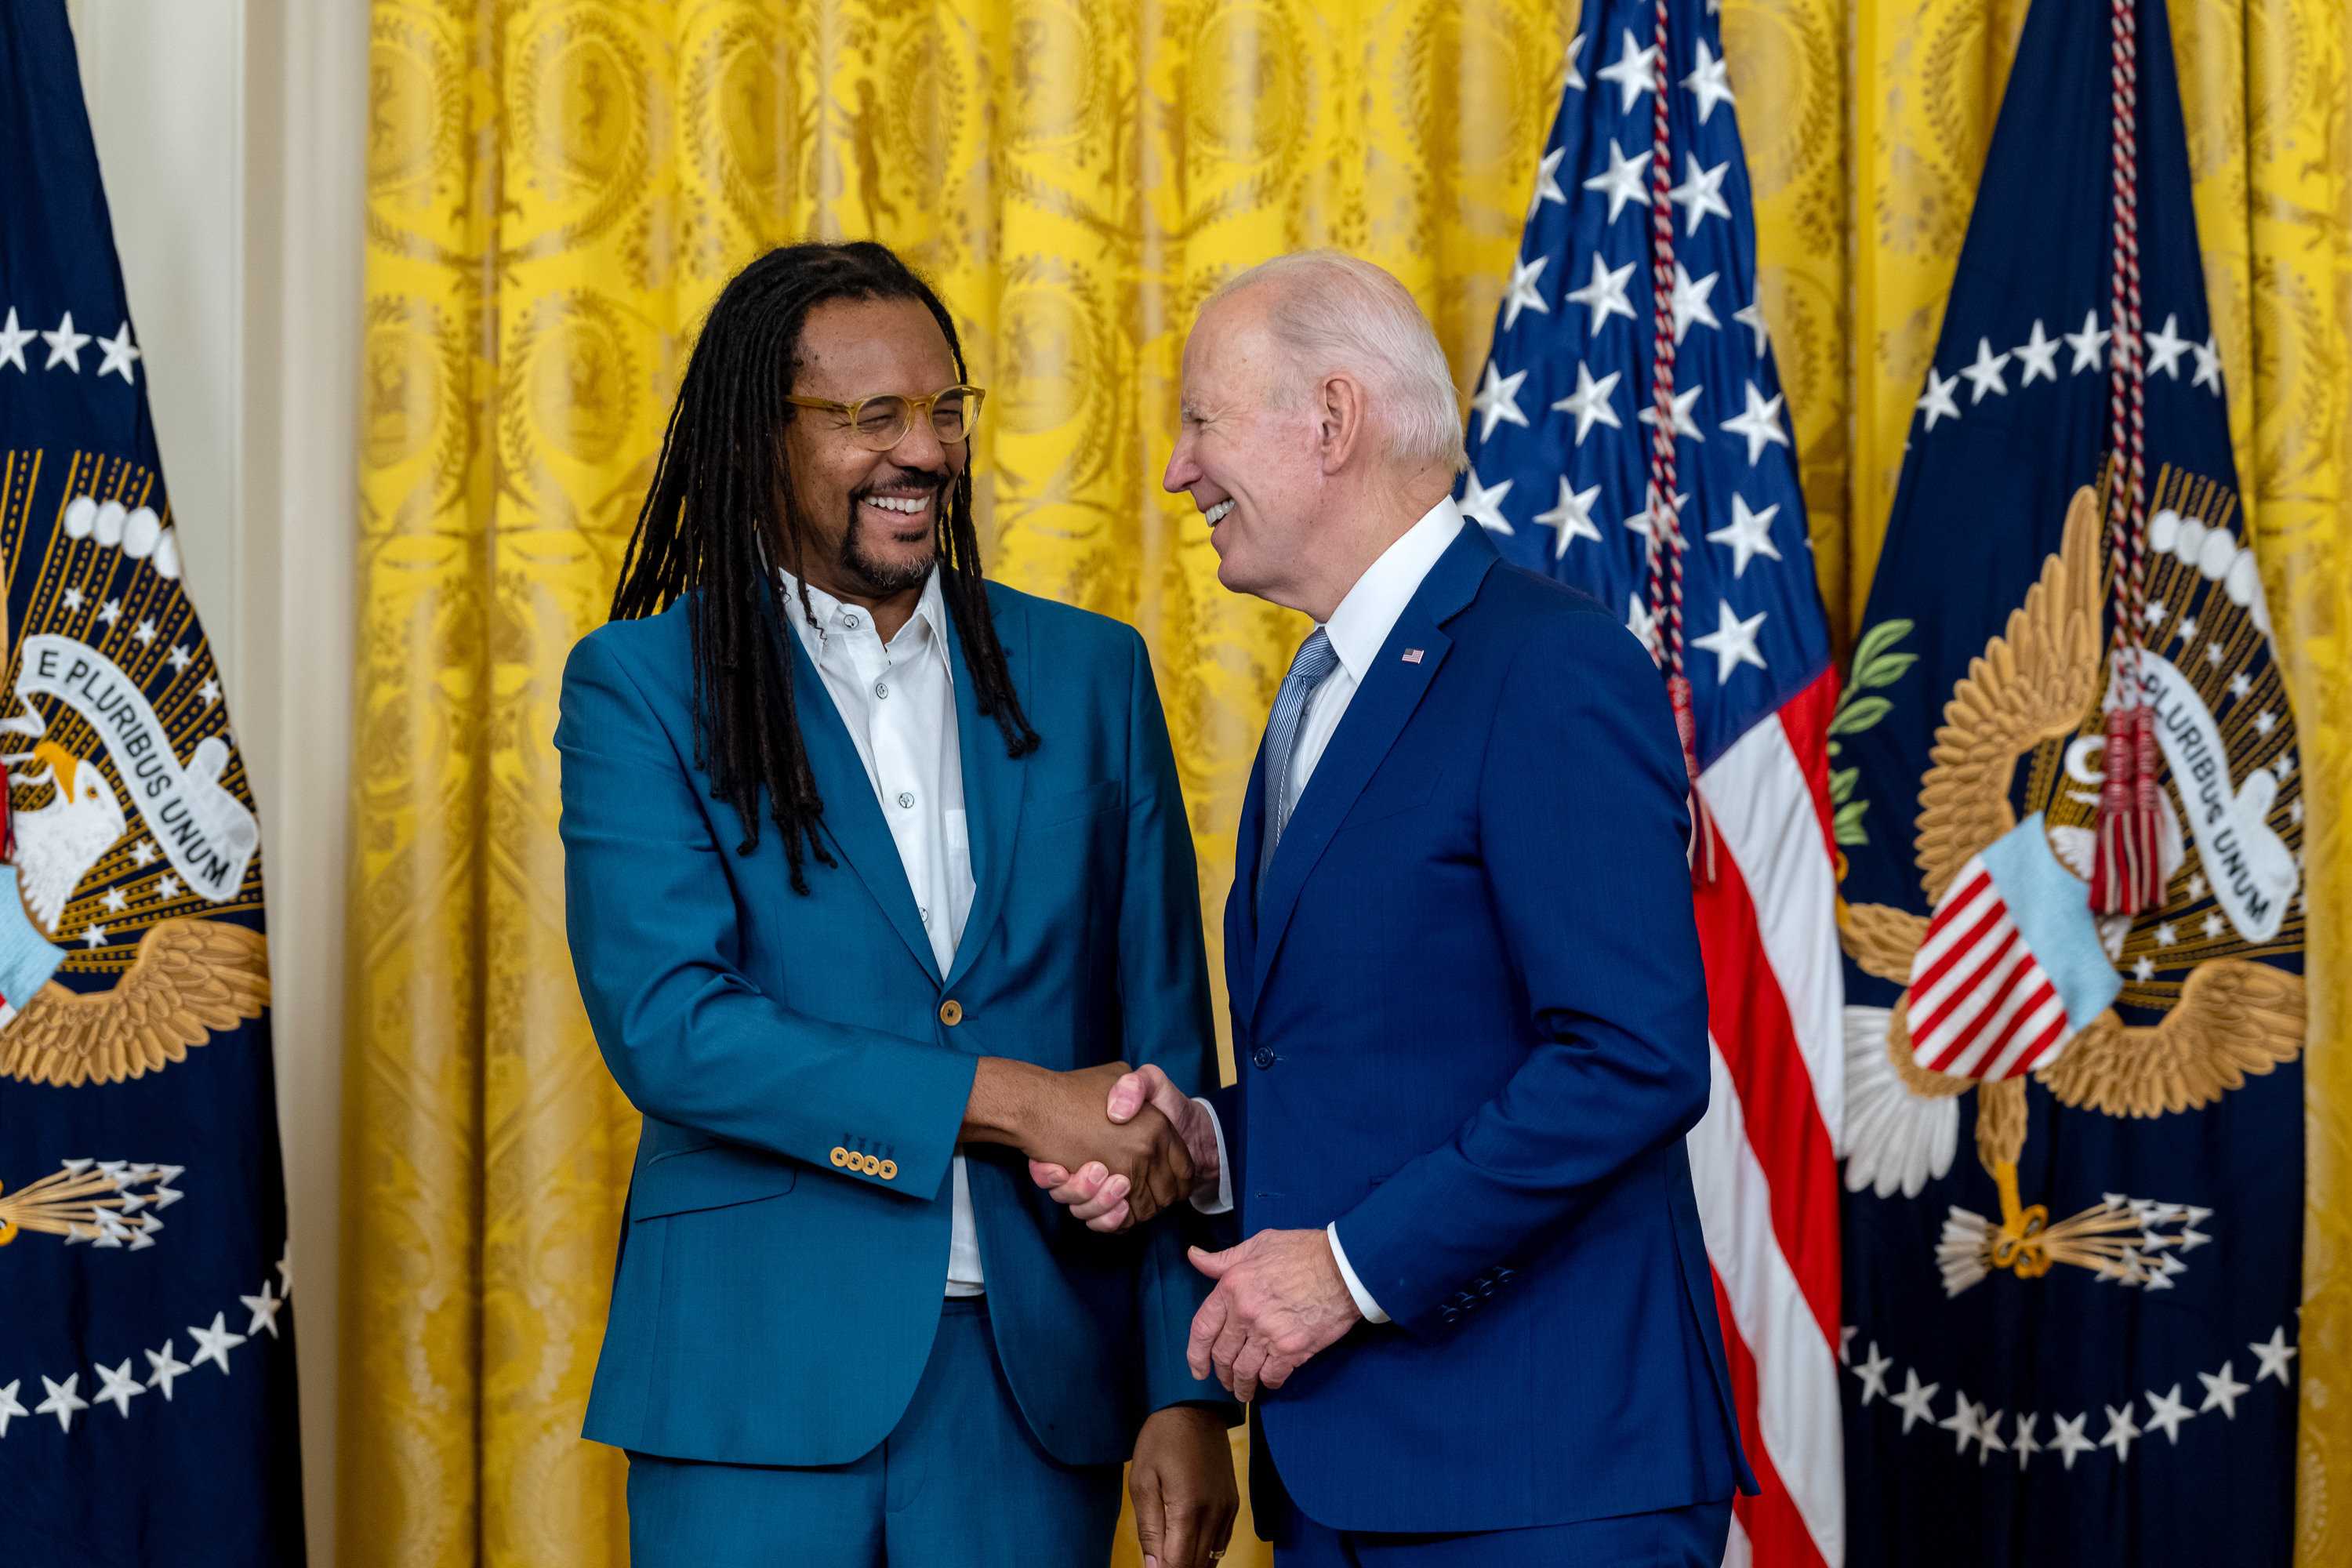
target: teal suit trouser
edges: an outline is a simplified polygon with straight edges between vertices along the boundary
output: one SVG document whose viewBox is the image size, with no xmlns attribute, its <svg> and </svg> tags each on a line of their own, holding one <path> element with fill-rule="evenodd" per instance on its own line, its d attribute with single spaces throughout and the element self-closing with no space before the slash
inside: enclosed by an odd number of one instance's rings
<svg viewBox="0 0 2352 1568">
<path fill-rule="evenodd" d="M 999 1366 L 983 1299 L 949 1300 L 926 1368 L 906 1414 L 881 1446 L 848 1465 L 817 1468 L 751 1467 L 675 1460 L 632 1452 L 627 1487 L 633 1568 L 1098 1568 L 1108 1562 L 1121 1503 L 1119 1466 L 1066 1467 L 1047 1455 L 1033 1436 Z"/>
</svg>

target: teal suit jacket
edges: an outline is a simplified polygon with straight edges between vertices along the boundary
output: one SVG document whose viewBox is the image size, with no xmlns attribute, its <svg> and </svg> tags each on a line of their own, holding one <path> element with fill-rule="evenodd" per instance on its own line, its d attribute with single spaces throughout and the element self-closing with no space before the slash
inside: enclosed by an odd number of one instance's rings
<svg viewBox="0 0 2352 1568">
<path fill-rule="evenodd" d="M 1192 849 L 1162 713 L 1142 639 L 1122 624 L 991 584 L 989 596 L 1013 680 L 1043 745 L 1018 761 L 978 709 L 961 635 L 950 637 L 976 892 L 953 964 L 941 975 L 867 774 L 813 665 L 787 629 L 800 725 L 824 805 L 822 832 L 837 865 L 807 864 L 810 894 L 795 895 L 773 822 L 743 857 L 744 825 L 694 762 L 687 609 L 601 627 L 576 646 L 564 674 L 559 727 L 568 927 L 577 977 L 601 1053 L 644 1121 L 585 1436 L 670 1458 L 808 1467 L 852 1461 L 891 1432 L 918 1385 L 940 1317 L 950 1236 L 950 1163 L 979 1057 L 993 1054 L 1062 1070 L 1109 1061 L 1156 1062 L 1189 1091 L 1213 1083 L 1213 1037 Z M 999 1354 L 1014 1397 L 1042 1446 L 1066 1464 L 1124 1460 L 1144 1415 L 1173 1403 L 1225 1399 L 1184 1367 L 1185 1337 L 1209 1283 L 1187 1265 L 1181 1226 L 1164 1222 L 1109 1238 L 1087 1232 L 1032 1184 L 1017 1151 L 983 1143 L 968 1149 L 968 1175 Z"/>
</svg>

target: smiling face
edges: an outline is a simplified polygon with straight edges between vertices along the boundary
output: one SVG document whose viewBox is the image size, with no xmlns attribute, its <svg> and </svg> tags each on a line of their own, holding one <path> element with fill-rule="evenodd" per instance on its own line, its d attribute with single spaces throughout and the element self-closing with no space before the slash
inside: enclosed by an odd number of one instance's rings
<svg viewBox="0 0 2352 1568">
<path fill-rule="evenodd" d="M 897 446 L 878 453 L 859 442 L 845 416 L 824 409 L 796 408 L 785 433 L 785 450 L 800 525 L 805 530 L 807 581 L 841 600 L 868 604 L 919 594 L 936 561 L 938 526 L 947 490 L 968 463 L 969 441 L 944 444 L 927 417 L 913 418 Z M 927 308 L 917 300 L 837 300 L 814 307 L 803 323 L 792 394 L 848 404 L 885 393 L 921 397 L 952 385 L 961 378 L 945 336 Z"/>
<path fill-rule="evenodd" d="M 1213 303 L 1193 327 L 1184 353 L 1181 426 L 1162 482 L 1169 493 L 1188 492 L 1212 528 L 1212 542 L 1220 557 L 1219 580 L 1225 587 L 1297 608 L 1306 603 L 1309 545 L 1327 484 L 1312 407 L 1276 405 L 1286 370 L 1265 320 L 1265 289 L 1245 289 Z"/>
</svg>

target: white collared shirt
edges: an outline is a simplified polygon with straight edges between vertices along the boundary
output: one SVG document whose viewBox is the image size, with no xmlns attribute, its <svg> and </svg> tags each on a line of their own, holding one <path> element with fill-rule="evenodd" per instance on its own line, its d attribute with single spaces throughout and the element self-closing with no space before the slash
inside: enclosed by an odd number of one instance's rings
<svg viewBox="0 0 2352 1568">
<path fill-rule="evenodd" d="M 1286 820 L 1290 820 L 1320 758 L 1397 622 L 1428 574 L 1462 529 L 1464 519 L 1453 496 L 1443 499 L 1387 548 L 1356 582 L 1323 626 L 1339 662 L 1312 694 L 1301 720 L 1286 783 Z"/>
<path fill-rule="evenodd" d="M 1391 545 L 1356 582 L 1322 627 L 1339 661 L 1315 690 L 1301 719 L 1286 786 L 1286 815 L 1292 816 L 1320 758 L 1396 624 L 1430 572 L 1464 527 L 1464 518 L 1451 495 L 1443 499 Z M 1368 1321 L 1380 1324 L 1390 1321 L 1353 1270 L 1332 1222 L 1326 1232 L 1343 1282 Z M 1233 1204 L 1223 1129 L 1208 1101 L 1200 1100 L 1215 1128 L 1220 1155 L 1220 1190 L 1215 1200 L 1196 1200 L 1196 1207 L 1208 1214 L 1227 1213 Z"/>
<path fill-rule="evenodd" d="M 856 748 L 896 847 L 939 969 L 944 977 L 950 967 L 975 893 L 944 603 L 936 570 L 926 584 L 912 616 L 886 646 L 864 606 L 846 605 L 811 584 L 807 594 L 818 623 L 813 627 L 800 606 L 799 586 L 789 574 L 779 571 L 786 612 Z M 951 1230 L 945 1293 L 950 1297 L 982 1294 L 983 1278 L 964 1158 L 953 1158 Z"/>
</svg>

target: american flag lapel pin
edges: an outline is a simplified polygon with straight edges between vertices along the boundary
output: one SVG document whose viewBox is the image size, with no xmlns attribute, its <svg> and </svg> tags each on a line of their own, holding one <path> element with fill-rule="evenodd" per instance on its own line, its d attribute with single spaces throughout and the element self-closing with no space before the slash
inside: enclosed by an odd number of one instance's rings
<svg viewBox="0 0 2352 1568">
<path fill-rule="evenodd" d="M 1402 661 L 1410 664 L 1417 664 L 1423 661 L 1423 649 L 1417 647 L 1405 649 L 1402 656 Z"/>
</svg>

